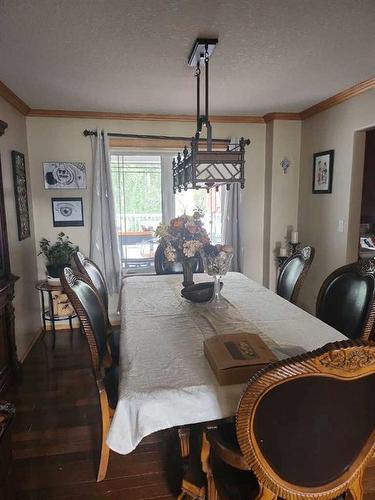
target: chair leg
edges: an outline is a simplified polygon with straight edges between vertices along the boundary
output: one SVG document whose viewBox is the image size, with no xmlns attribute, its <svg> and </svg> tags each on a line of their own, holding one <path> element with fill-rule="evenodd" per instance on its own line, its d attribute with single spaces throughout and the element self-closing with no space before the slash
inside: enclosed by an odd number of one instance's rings
<svg viewBox="0 0 375 500">
<path fill-rule="evenodd" d="M 256 500 L 277 500 L 277 495 L 275 494 L 263 485 L 261 484 L 259 484 L 260 490 L 258 495 L 256 498 Z"/>
<path fill-rule="evenodd" d="M 101 445 L 100 458 L 97 478 L 97 482 L 101 482 L 105 478 L 107 471 L 109 459 L 110 450 L 106 443 L 106 440 L 110 424 L 110 415 L 108 402 L 107 398 L 106 393 L 100 392 L 100 403 L 102 420 L 101 424 Z"/>
<path fill-rule="evenodd" d="M 210 463 L 210 444 L 206 436 L 205 432 L 203 432 L 202 439 L 201 457 L 202 469 L 206 476 L 207 482 L 207 500 L 218 500 L 218 494 L 214 480 L 212 469 Z"/>
<path fill-rule="evenodd" d="M 353 499 L 354 500 L 362 500 L 363 496 L 362 474 L 361 473 L 354 483 L 350 486 L 349 490 Z"/>
</svg>

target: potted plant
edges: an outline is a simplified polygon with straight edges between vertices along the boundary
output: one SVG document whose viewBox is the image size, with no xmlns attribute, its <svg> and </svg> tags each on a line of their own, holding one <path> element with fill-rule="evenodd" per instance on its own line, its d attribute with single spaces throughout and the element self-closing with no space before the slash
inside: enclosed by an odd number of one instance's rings
<svg viewBox="0 0 375 500">
<path fill-rule="evenodd" d="M 40 251 L 38 255 L 44 255 L 47 261 L 46 266 L 49 277 L 59 278 L 62 270 L 65 267 L 70 267 L 71 259 L 73 253 L 78 250 L 78 247 L 72 243 L 69 239 L 63 232 L 59 232 L 56 243 L 51 244 L 50 240 L 43 238 L 40 241 Z"/>
</svg>

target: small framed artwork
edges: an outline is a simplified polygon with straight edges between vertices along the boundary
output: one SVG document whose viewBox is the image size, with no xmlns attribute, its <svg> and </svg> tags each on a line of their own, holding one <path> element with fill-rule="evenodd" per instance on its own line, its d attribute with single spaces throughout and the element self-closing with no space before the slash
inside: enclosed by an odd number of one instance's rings
<svg viewBox="0 0 375 500">
<path fill-rule="evenodd" d="M 312 193 L 332 193 L 333 170 L 334 158 L 334 150 L 330 150 L 322 152 L 315 153 L 313 157 L 313 184 Z"/>
<path fill-rule="evenodd" d="M 45 189 L 86 189 L 86 168 L 84 162 L 44 162 L 43 165 L 44 185 Z"/>
<path fill-rule="evenodd" d="M 23 154 L 16 151 L 12 151 L 12 160 L 13 174 L 15 198 L 16 211 L 18 231 L 18 237 L 19 241 L 23 240 L 30 237 L 30 227 L 29 214 L 27 190 L 27 185 L 25 165 L 25 159 Z"/>
<path fill-rule="evenodd" d="M 71 198 L 66 197 L 62 198 L 51 198 L 52 205 L 53 223 L 53 227 L 63 227 L 84 226 L 83 209 L 83 205 L 82 198 Z"/>
</svg>

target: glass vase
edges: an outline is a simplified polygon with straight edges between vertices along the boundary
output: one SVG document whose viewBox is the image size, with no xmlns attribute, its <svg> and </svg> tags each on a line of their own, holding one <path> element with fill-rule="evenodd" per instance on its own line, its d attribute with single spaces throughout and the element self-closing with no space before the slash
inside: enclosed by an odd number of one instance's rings
<svg viewBox="0 0 375 500">
<path fill-rule="evenodd" d="M 186 259 L 182 261 L 183 276 L 183 280 L 182 284 L 184 288 L 194 285 L 193 277 L 193 273 L 194 259 Z"/>
<path fill-rule="evenodd" d="M 225 275 L 228 271 L 233 257 L 233 253 L 229 253 L 222 251 L 217 251 L 219 252 L 209 255 L 204 254 L 203 259 L 205 270 L 207 274 L 214 277 L 214 287 L 213 294 L 212 298 L 210 302 L 210 307 L 217 308 L 226 308 L 227 304 L 225 300 L 221 294 L 221 285 L 220 281 L 221 277 Z"/>
<path fill-rule="evenodd" d="M 215 274 L 214 277 L 214 287 L 213 294 L 212 298 L 210 302 L 210 307 L 212 307 L 217 309 L 221 309 L 226 307 L 226 303 L 221 294 L 221 287 L 220 280 L 221 276 Z"/>
</svg>

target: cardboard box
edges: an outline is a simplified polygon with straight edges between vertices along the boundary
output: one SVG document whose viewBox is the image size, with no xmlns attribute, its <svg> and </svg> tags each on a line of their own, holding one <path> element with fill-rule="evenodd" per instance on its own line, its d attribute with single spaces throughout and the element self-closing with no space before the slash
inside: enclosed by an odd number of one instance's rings
<svg viewBox="0 0 375 500">
<path fill-rule="evenodd" d="M 277 361 L 277 358 L 261 339 L 258 335 L 246 333 L 219 335 L 210 338 L 204 342 L 204 353 L 220 385 L 227 385 L 247 382 L 252 375 L 261 368 L 271 362 Z"/>
</svg>

